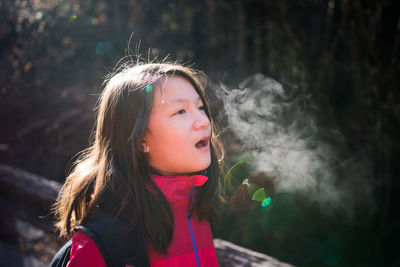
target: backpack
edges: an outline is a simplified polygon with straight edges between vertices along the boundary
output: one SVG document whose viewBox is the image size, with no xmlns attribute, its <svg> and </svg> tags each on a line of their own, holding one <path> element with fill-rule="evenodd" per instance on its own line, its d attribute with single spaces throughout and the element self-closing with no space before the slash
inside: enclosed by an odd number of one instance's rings
<svg viewBox="0 0 400 267">
<path fill-rule="evenodd" d="M 76 230 L 82 231 L 89 236 L 95 243 L 102 255 L 107 266 L 117 267 L 136 266 L 134 267 L 146 266 L 150 266 L 145 245 L 144 234 L 140 227 L 135 227 L 131 230 L 127 231 L 129 225 L 127 221 L 120 217 L 116 218 L 114 214 L 102 211 L 98 211 L 89 217 L 85 224 L 76 228 Z M 70 255 L 72 240 L 69 240 L 55 255 L 50 264 L 50 267 L 59 267 L 66 266 L 70 259 Z"/>
<path fill-rule="evenodd" d="M 72 240 L 70 240 L 61 248 L 60 248 L 53 258 L 50 264 L 50 267 L 62 267 L 66 266 L 70 259 L 70 253 L 72 242 Z"/>
</svg>

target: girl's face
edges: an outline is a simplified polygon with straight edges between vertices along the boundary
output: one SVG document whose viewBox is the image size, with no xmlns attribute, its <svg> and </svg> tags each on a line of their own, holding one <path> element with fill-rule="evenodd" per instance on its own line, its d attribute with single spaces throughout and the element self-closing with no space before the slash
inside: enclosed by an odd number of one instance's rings
<svg viewBox="0 0 400 267">
<path fill-rule="evenodd" d="M 182 174 L 192 173 L 206 169 L 210 164 L 211 160 L 210 149 L 210 141 L 211 129 L 210 122 L 204 110 L 203 104 L 198 94 L 190 82 L 184 78 L 179 76 L 172 76 L 167 79 L 165 83 L 160 87 L 155 88 L 154 102 L 151 114 L 147 132 L 144 139 L 145 143 L 145 151 L 148 156 L 150 166 L 165 175 Z"/>
</svg>

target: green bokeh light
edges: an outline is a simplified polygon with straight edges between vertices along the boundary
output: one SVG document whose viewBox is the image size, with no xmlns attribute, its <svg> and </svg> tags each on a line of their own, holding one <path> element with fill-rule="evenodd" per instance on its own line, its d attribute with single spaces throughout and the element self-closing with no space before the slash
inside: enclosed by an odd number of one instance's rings
<svg viewBox="0 0 400 267">
<path fill-rule="evenodd" d="M 265 188 L 259 188 L 252 196 L 252 200 L 254 200 L 260 202 L 261 202 L 261 207 L 264 208 L 268 207 L 271 203 L 272 199 L 271 197 L 267 197 L 265 192 L 264 189 Z"/>
<path fill-rule="evenodd" d="M 262 208 L 264 208 L 268 207 L 271 203 L 272 200 L 271 197 L 267 197 L 266 200 L 265 198 L 261 204 Z"/>
<path fill-rule="evenodd" d="M 265 201 L 264 200 L 266 197 L 266 195 L 263 188 L 258 189 L 254 194 L 253 193 L 252 200 L 260 201 L 259 202 Z"/>
</svg>

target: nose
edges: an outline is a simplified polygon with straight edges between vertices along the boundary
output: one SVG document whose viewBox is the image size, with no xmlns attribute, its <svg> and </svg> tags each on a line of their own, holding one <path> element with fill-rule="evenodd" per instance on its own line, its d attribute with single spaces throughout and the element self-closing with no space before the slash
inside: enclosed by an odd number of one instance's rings
<svg viewBox="0 0 400 267">
<path fill-rule="evenodd" d="M 194 123 L 193 122 L 193 127 L 195 130 L 207 128 L 210 126 L 210 121 L 206 114 L 202 111 L 198 111 L 200 112 L 197 112 Z"/>
</svg>

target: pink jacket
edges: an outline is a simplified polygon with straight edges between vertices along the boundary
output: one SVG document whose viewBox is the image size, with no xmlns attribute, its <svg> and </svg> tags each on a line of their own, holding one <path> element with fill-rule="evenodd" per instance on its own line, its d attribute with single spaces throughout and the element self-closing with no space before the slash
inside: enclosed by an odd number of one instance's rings
<svg viewBox="0 0 400 267">
<path fill-rule="evenodd" d="M 175 221 L 173 239 L 166 256 L 158 254 L 150 247 L 147 248 L 151 267 L 168 266 L 212 266 L 218 266 L 213 240 L 209 223 L 205 220 L 200 222 L 195 215 L 188 219 L 189 206 L 194 200 L 195 186 L 201 186 L 206 182 L 208 178 L 202 175 L 186 176 L 164 176 L 152 175 L 153 179 L 170 202 Z M 79 231 L 74 235 L 71 250 L 70 261 L 67 266 L 71 267 L 80 266 L 106 266 L 101 254 L 93 240 L 89 236 Z"/>
<path fill-rule="evenodd" d="M 201 186 L 206 182 L 208 178 L 202 175 L 186 176 L 162 176 L 152 175 L 153 179 L 170 202 L 175 222 L 173 240 L 169 248 L 166 256 L 159 255 L 150 248 L 148 251 L 150 262 L 152 267 L 165 266 L 218 266 L 213 240 L 209 223 L 205 220 L 200 222 L 194 214 L 189 220 L 188 215 L 189 204 L 194 201 L 194 190 L 196 186 Z M 189 201 L 191 197 L 193 201 Z"/>
</svg>

